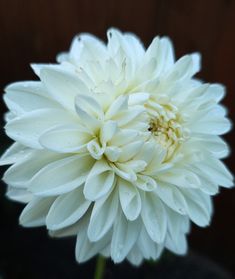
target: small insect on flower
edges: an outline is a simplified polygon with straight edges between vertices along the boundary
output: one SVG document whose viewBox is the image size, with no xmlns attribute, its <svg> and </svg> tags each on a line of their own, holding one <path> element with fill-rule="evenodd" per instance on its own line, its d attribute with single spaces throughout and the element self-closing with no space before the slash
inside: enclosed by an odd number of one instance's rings
<svg viewBox="0 0 235 279">
<path fill-rule="evenodd" d="M 233 177 L 220 160 L 229 154 L 228 146 L 219 136 L 229 131 L 231 126 L 230 122 L 226 117 L 226 110 L 218 103 L 224 97 L 225 89 L 221 84 L 205 84 L 193 77 L 200 69 L 200 55 L 196 53 L 184 56 L 176 61 L 171 41 L 165 37 L 156 37 L 146 50 L 135 34 L 120 32 L 114 28 L 107 31 L 108 40 L 107 45 L 90 34 L 82 34 L 74 38 L 70 51 L 59 55 L 57 64 L 31 65 L 39 80 L 12 83 L 5 88 L 4 100 L 10 111 L 6 114 L 6 134 L 16 142 L 3 154 L 0 164 L 12 164 L 5 173 L 3 179 L 8 186 L 7 195 L 10 199 L 27 204 L 20 217 L 20 224 L 26 227 L 46 226 L 52 236 L 77 236 L 76 249 L 76 258 L 78 262 L 83 262 L 98 254 L 110 257 L 116 264 L 126 259 L 137 266 L 145 259 L 158 259 L 165 247 L 176 254 L 184 254 L 187 250 L 186 236 L 190 229 L 191 221 L 202 227 L 209 225 L 212 212 L 211 196 L 217 194 L 219 185 L 230 189 L 233 184 Z"/>
</svg>

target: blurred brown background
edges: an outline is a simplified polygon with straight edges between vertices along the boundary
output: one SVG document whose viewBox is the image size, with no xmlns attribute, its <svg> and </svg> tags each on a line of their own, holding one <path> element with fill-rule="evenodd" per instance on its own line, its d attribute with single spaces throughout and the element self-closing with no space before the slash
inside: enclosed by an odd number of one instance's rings
<svg viewBox="0 0 235 279">
<path fill-rule="evenodd" d="M 7 83 L 18 80 L 36 79 L 29 67 L 30 62 L 54 62 L 56 54 L 61 51 L 67 50 L 74 35 L 81 32 L 90 32 L 105 40 L 107 28 L 111 26 L 117 27 L 124 31 L 131 31 L 137 34 L 147 46 L 155 35 L 168 35 L 174 42 L 177 57 L 195 51 L 202 52 L 202 70 L 198 76 L 208 82 L 219 82 L 225 84 L 227 88 L 227 95 L 223 102 L 229 109 L 229 116 L 235 121 L 234 93 L 235 87 L 235 0 L 199 0 L 195 1 L 181 0 L 147 0 L 143 1 L 133 0 L 99 0 L 95 1 L 89 0 L 10 0 L 6 1 L 0 0 L 0 61 L 1 65 L 0 84 L 1 92 Z M 193 227 L 193 231 L 189 238 L 189 244 L 192 249 L 210 258 L 228 270 L 235 272 L 235 189 L 231 190 L 221 190 L 221 194 L 215 198 L 215 212 L 211 227 L 204 229 Z M 36 254 L 40 247 L 40 239 L 47 236 L 45 231 L 25 230 L 19 229 L 16 221 L 22 206 L 11 203 L 4 198 L 5 187 L 1 187 L 0 214 L 0 230 L 3 235 L 0 238 L 0 255 L 3 260 L 3 266 L 0 265 L 0 277 L 1 270 L 14 268 L 9 261 L 17 261 L 22 256 L 21 261 L 28 260 L 33 246 Z M 230 168 L 234 172 L 235 155 L 231 155 L 226 161 Z M 24 240 L 27 244 L 24 251 L 19 251 L 18 243 L 20 238 Z M 234 132 L 225 137 L 234 150 Z M 1 150 L 9 143 L 2 132 L 1 141 Z M 1 113 L 6 111 L 5 105 L 1 102 Z M 73 250 L 71 245 L 71 255 L 73 259 Z M 45 256 L 49 252 L 45 249 Z"/>
</svg>

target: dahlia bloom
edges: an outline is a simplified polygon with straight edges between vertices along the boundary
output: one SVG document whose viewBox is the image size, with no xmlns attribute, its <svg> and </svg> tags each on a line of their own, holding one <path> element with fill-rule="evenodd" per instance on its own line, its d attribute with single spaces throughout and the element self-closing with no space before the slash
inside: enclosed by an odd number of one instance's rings
<svg viewBox="0 0 235 279">
<path fill-rule="evenodd" d="M 98 253 L 110 258 L 117 264 L 125 259 L 136 265 L 140 264 L 143 259 L 157 259 L 165 248 L 177 254 L 185 254 L 187 249 L 186 236 L 190 229 L 190 221 L 204 228 L 209 224 L 212 213 L 211 197 L 218 192 L 218 185 L 228 188 L 233 185 L 232 176 L 220 159 L 225 157 L 229 154 L 228 146 L 219 136 L 229 131 L 231 126 L 230 122 L 226 117 L 226 109 L 217 103 L 224 97 L 225 91 L 224 86 L 217 84 L 205 84 L 193 76 L 200 70 L 200 55 L 196 53 L 184 56 L 175 62 L 173 46 L 168 38 L 155 37 L 150 46 L 146 49 L 135 35 L 112 29 L 107 32 L 108 40 L 107 45 L 90 34 L 82 34 L 74 38 L 69 52 L 60 54 L 57 64 L 31 65 L 40 81 L 28 81 L 12 83 L 6 87 L 4 99 L 9 111 L 6 115 L 6 134 L 16 142 L 3 154 L 0 164 L 12 164 L 5 173 L 3 179 L 8 186 L 7 195 L 10 199 L 27 204 L 20 217 L 20 224 L 26 227 L 46 226 L 52 237 L 77 236 L 76 247 L 76 260 L 83 263 Z"/>
</svg>

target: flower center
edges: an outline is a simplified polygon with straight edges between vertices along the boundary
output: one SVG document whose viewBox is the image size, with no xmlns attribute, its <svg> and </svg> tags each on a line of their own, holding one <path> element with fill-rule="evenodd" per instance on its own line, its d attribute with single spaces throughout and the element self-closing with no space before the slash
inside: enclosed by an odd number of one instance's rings
<svg viewBox="0 0 235 279">
<path fill-rule="evenodd" d="M 180 113 L 179 113 L 177 108 L 173 105 L 167 102 L 159 103 L 154 102 L 156 101 L 149 101 L 146 106 L 148 110 L 149 116 L 149 126 L 148 130 L 152 133 L 152 135 L 157 142 L 166 150 L 166 155 L 164 161 L 169 161 L 180 147 L 182 142 L 189 138 L 189 130 L 182 125 L 186 122 L 185 121 Z"/>
</svg>

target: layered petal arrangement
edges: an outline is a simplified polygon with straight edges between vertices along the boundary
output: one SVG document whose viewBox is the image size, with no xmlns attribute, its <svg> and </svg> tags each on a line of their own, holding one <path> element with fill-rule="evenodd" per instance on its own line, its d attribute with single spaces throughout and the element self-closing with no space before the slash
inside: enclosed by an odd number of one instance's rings
<svg viewBox="0 0 235 279">
<path fill-rule="evenodd" d="M 3 179 L 8 186 L 7 195 L 10 199 L 27 204 L 20 217 L 20 222 L 24 227 L 46 226 L 53 237 L 77 236 L 76 247 L 76 258 L 78 262 L 83 262 L 98 254 L 110 257 L 116 264 L 126 259 L 137 266 L 144 259 L 157 259 L 165 248 L 177 254 L 185 254 L 187 249 L 186 236 L 190 229 L 190 221 L 202 227 L 209 225 L 212 212 L 211 196 L 217 194 L 219 185 L 228 188 L 233 185 L 233 178 L 221 160 L 229 154 L 228 146 L 219 136 L 229 131 L 231 126 L 230 122 L 226 117 L 226 109 L 217 103 L 224 97 L 225 91 L 224 86 L 217 84 L 206 84 L 193 77 L 200 69 L 200 57 L 197 53 L 185 56 L 175 62 L 173 47 L 169 39 L 156 37 L 146 50 L 135 34 L 122 33 L 114 28 L 107 31 L 108 40 L 107 44 L 88 34 L 82 34 L 74 38 L 69 52 L 60 54 L 57 64 L 47 64 L 31 65 L 40 81 L 26 81 L 13 83 L 6 87 L 4 99 L 9 111 L 6 115 L 6 133 L 15 143 L 3 154 L 0 164 L 12 164 L 5 173 Z"/>
</svg>

